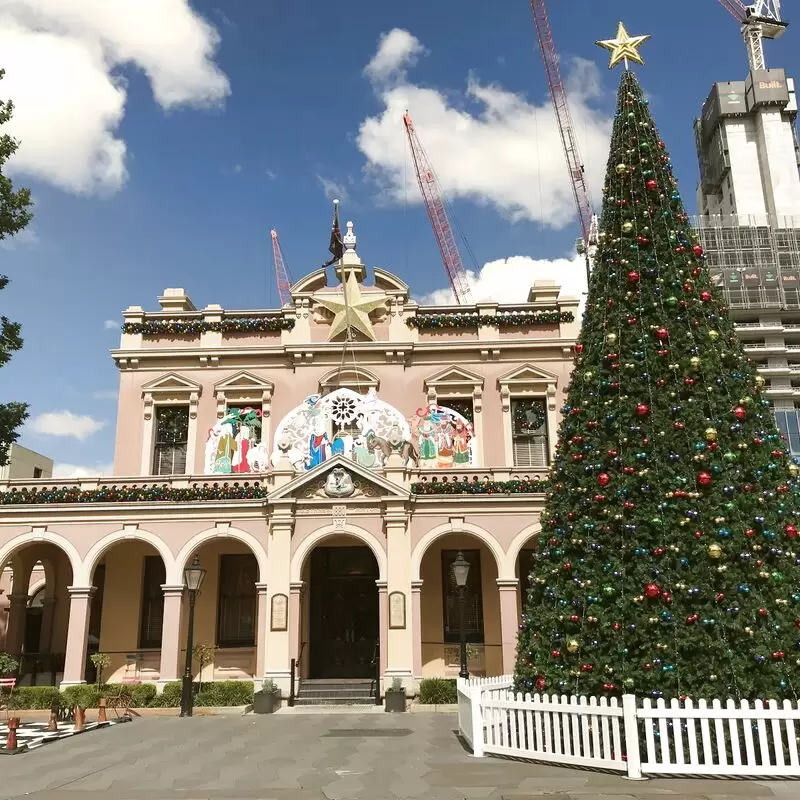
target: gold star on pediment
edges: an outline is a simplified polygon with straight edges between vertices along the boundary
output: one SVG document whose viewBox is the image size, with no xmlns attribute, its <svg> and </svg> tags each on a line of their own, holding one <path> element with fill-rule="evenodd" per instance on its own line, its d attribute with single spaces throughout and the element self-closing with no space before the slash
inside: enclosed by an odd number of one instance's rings
<svg viewBox="0 0 800 800">
<path fill-rule="evenodd" d="M 650 39 L 650 35 L 637 36 L 631 37 L 628 33 L 623 23 L 619 22 L 616 39 L 596 41 L 597 45 L 611 52 L 609 70 L 623 61 L 627 71 L 629 60 L 644 65 L 644 61 L 638 49 Z"/>
<path fill-rule="evenodd" d="M 334 317 L 327 339 L 331 341 L 344 332 L 351 328 L 357 330 L 370 340 L 375 341 L 375 334 L 370 319 L 370 314 L 378 309 L 385 308 L 387 297 L 384 293 L 363 295 L 355 274 L 351 271 L 343 287 L 343 292 L 332 296 L 326 295 L 314 295 L 316 303 L 333 313 Z"/>
</svg>

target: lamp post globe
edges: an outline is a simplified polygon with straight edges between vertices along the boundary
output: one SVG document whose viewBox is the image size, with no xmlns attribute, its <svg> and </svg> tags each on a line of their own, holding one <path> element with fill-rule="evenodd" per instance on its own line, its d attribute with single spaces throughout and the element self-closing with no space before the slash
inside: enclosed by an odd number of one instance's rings
<svg viewBox="0 0 800 800">
<path fill-rule="evenodd" d="M 460 666 L 459 677 L 465 679 L 469 677 L 467 661 L 466 634 L 464 623 L 464 616 L 465 594 L 470 568 L 470 562 L 464 557 L 463 552 L 459 550 L 455 559 L 451 565 L 451 569 L 458 591 L 459 621 L 460 661 Z"/>
<path fill-rule="evenodd" d="M 184 582 L 188 593 L 189 611 L 187 630 L 186 653 L 185 667 L 182 680 L 181 703 L 180 717 L 191 717 L 193 713 L 193 699 L 192 660 L 194 616 L 196 597 L 202 585 L 206 572 L 200 563 L 199 557 L 196 553 L 190 564 L 184 568 Z"/>
</svg>

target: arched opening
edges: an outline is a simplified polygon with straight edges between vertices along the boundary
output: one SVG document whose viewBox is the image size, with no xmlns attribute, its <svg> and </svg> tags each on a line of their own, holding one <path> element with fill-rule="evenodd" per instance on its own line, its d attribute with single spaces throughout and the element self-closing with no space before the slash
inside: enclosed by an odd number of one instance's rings
<svg viewBox="0 0 800 800">
<path fill-rule="evenodd" d="M 326 538 L 308 554 L 302 568 L 303 583 L 308 588 L 301 603 L 301 665 L 304 677 L 315 679 L 371 679 L 375 677 L 380 637 L 380 619 L 378 590 L 379 564 L 371 548 L 358 538 L 347 535 L 334 535 Z"/>
<path fill-rule="evenodd" d="M 44 540 L 22 545 L 6 556 L 0 568 L 0 650 L 8 653 L 18 664 L 18 680 L 20 685 L 55 685 L 63 678 L 70 603 L 67 588 L 73 581 L 73 570 L 69 555 L 56 544 Z"/>
<path fill-rule="evenodd" d="M 96 682 L 98 675 L 90 656 L 100 652 L 110 656 L 110 665 L 103 669 L 102 680 L 106 682 L 120 682 L 124 680 L 157 680 L 159 676 L 163 626 L 164 598 L 162 586 L 166 583 L 166 564 L 159 550 L 152 543 L 139 539 L 119 539 L 109 544 L 93 561 L 90 579 L 95 592 L 91 596 L 86 653 L 85 681 Z"/>
<path fill-rule="evenodd" d="M 259 638 L 266 635 L 258 626 L 258 584 L 261 579 L 259 561 L 253 550 L 242 539 L 226 536 L 215 535 L 201 541 L 195 548 L 185 553 L 185 559 L 179 556 L 181 581 L 183 568 L 197 555 L 200 565 L 207 571 L 196 599 L 193 638 L 193 677 L 197 681 L 253 679 L 259 675 L 257 652 Z M 179 636 L 179 670 L 183 669 L 186 651 L 188 616 L 188 598 L 184 595 Z"/>
<path fill-rule="evenodd" d="M 467 663 L 470 674 L 478 676 L 503 674 L 503 660 L 499 595 L 497 583 L 498 565 L 492 550 L 479 537 L 464 533 L 449 533 L 437 538 L 428 546 L 421 559 L 420 566 L 421 589 L 420 606 L 421 669 L 423 677 L 454 677 L 458 675 L 460 664 L 461 604 L 463 600 L 464 633 L 467 644 Z M 456 583 L 451 567 L 460 550 L 470 565 L 467 581 L 462 594 Z"/>
</svg>

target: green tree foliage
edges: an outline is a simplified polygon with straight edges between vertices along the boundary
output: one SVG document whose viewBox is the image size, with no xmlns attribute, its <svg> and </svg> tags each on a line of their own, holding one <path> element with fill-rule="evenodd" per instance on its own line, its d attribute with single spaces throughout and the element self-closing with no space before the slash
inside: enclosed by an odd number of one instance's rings
<svg viewBox="0 0 800 800">
<path fill-rule="evenodd" d="M 2 173 L 2 168 L 18 148 L 19 143 L 7 133 L 0 136 L 0 240 L 15 235 L 25 228 L 32 218 L 31 210 L 32 202 L 29 189 L 23 188 L 15 191 L 11 180 Z M 17 440 L 19 428 L 28 416 L 28 408 L 26 404 L 18 402 L 0 403 L 0 467 L 6 464 L 10 445 Z M 19 324 L 11 321 L 4 315 L 0 315 L 0 369 L 8 362 L 13 354 L 22 347 L 21 328 Z M 13 112 L 12 101 L 0 102 L 0 125 L 7 123 L 11 119 Z M 9 281 L 6 275 L 0 275 L 0 291 L 6 288 Z M 4 75 L 4 71 L 0 69 L 0 80 Z"/>
<path fill-rule="evenodd" d="M 765 384 L 745 357 L 723 303 L 714 295 L 702 253 L 689 224 L 666 151 L 634 73 L 625 71 L 621 80 L 604 191 L 601 239 L 567 397 L 517 653 L 516 684 L 518 690 L 604 695 L 626 692 L 651 697 L 797 697 L 800 678 L 800 551 L 797 528 L 800 503 L 794 473 L 761 386 Z"/>
</svg>

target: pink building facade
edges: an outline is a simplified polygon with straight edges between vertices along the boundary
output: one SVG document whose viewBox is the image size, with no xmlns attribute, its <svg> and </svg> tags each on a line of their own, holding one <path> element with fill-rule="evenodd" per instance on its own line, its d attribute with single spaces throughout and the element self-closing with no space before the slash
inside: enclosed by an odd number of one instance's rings
<svg viewBox="0 0 800 800">
<path fill-rule="evenodd" d="M 461 600 L 470 672 L 489 675 L 511 671 L 530 549 L 538 531 L 546 479 L 579 327 L 577 298 L 566 298 L 551 282 L 535 282 L 525 303 L 420 307 L 396 275 L 362 266 L 350 224 L 343 258 L 334 271 L 316 270 L 294 285 L 291 302 L 273 311 L 229 311 L 213 304 L 197 311 L 183 289 L 166 289 L 157 312 L 127 308 L 119 348 L 111 352 L 120 374 L 114 477 L 65 481 L 11 481 L 0 486 L 0 650 L 21 656 L 23 680 L 70 685 L 92 679 L 89 655 L 99 651 L 112 656 L 106 679 L 137 678 L 162 684 L 180 677 L 185 656 L 187 604 L 182 570 L 196 555 L 207 574 L 197 601 L 194 641 L 214 648 L 210 662 L 193 669 L 204 680 L 272 678 L 287 694 L 293 663 L 300 678 L 379 678 L 384 686 L 397 678 L 412 692 L 422 677 L 458 674 Z M 460 597 L 450 567 L 459 550 L 471 565 L 466 587 Z"/>
</svg>

